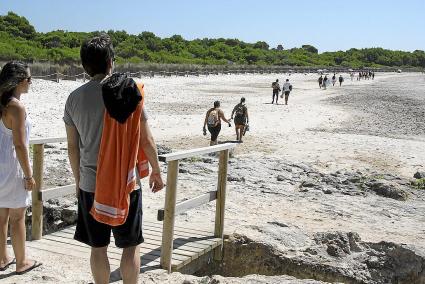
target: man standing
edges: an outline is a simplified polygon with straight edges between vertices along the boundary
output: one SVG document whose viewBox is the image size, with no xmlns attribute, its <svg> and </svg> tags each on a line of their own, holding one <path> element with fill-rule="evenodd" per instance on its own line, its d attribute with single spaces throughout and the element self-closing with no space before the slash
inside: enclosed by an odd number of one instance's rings
<svg viewBox="0 0 425 284">
<path fill-rule="evenodd" d="M 289 79 L 286 79 L 286 81 L 283 86 L 282 89 L 283 87 L 283 92 L 285 96 L 285 105 L 289 104 L 288 103 L 289 96 L 291 91 L 292 91 L 292 86 L 289 82 Z M 283 93 L 282 96 L 283 98 Z"/>
<path fill-rule="evenodd" d="M 164 186 L 157 157 L 157 149 L 148 124 L 146 114 L 143 108 L 143 94 L 133 106 L 136 110 L 132 109 L 125 115 L 121 109 L 114 115 L 124 117 L 123 121 L 117 122 L 108 116 L 115 117 L 108 107 L 107 100 L 114 99 L 103 92 L 101 81 L 111 75 L 113 68 L 114 54 L 111 40 L 108 35 L 104 34 L 84 42 L 81 48 L 80 53 L 82 64 L 85 70 L 92 77 L 90 81 L 73 91 L 68 98 L 65 106 L 64 117 L 66 128 L 68 144 L 68 155 L 75 180 L 78 199 L 78 218 L 74 239 L 91 246 L 90 264 L 95 284 L 104 283 L 109 283 L 110 269 L 107 253 L 111 231 L 113 232 L 116 246 L 123 249 L 120 267 L 121 275 L 124 283 L 137 283 L 140 267 L 140 253 L 139 244 L 143 242 L 142 227 L 141 189 L 135 188 L 136 172 L 135 167 L 136 155 L 143 152 L 146 158 L 144 168 L 147 173 L 149 169 L 147 162 L 151 165 L 152 171 L 149 180 L 149 184 L 153 192 L 161 190 Z M 122 185 L 111 178 L 108 182 L 111 186 L 99 189 L 96 184 L 105 184 L 104 180 L 97 180 L 98 174 L 107 168 L 111 169 L 128 160 L 133 162 L 126 163 L 133 169 L 121 178 L 121 171 L 110 171 L 115 175 L 119 176 L 128 192 L 124 197 L 127 207 L 123 209 L 124 216 L 122 225 L 111 225 L 94 218 L 96 211 L 98 191 L 103 190 L 115 195 L 121 189 Z M 103 133 L 110 133 L 111 129 L 106 123 L 114 123 L 120 129 L 121 125 L 126 125 L 130 119 L 132 126 L 139 135 L 127 135 L 137 141 L 131 141 L 134 148 L 124 143 L 118 151 L 129 154 L 118 155 L 119 162 L 115 159 L 106 159 L 98 153 L 103 151 L 104 141 L 108 143 L 122 137 L 103 137 Z M 108 211 L 106 215 L 121 212 L 113 208 L 104 206 L 103 210 Z M 140 95 L 144 91 L 138 87 L 136 92 Z M 127 82 L 135 82 L 129 78 Z M 122 90 L 119 84 L 117 89 Z"/>
<path fill-rule="evenodd" d="M 339 85 L 341 86 L 344 80 L 343 75 L 342 77 L 342 73 L 339 77 Z"/>
<path fill-rule="evenodd" d="M 276 96 L 276 104 L 278 104 L 278 99 L 279 93 L 281 90 L 278 82 L 280 81 L 277 78 L 276 81 L 272 83 L 273 94 L 272 101 L 272 105 L 274 102 Z"/>
<path fill-rule="evenodd" d="M 234 108 L 231 115 L 232 120 L 234 116 L 234 120 L 236 135 L 236 140 L 241 143 L 242 142 L 242 137 L 245 131 L 245 127 L 249 124 L 249 119 L 248 112 L 247 108 L 245 104 L 245 99 L 246 98 L 242 97 L 240 103 L 237 104 Z"/>
</svg>

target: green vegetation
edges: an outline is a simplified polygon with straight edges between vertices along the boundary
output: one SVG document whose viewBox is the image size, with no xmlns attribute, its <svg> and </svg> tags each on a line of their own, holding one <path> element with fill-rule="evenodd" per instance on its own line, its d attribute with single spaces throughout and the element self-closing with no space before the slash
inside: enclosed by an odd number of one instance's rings
<svg viewBox="0 0 425 284">
<path fill-rule="evenodd" d="M 417 179 L 413 181 L 412 182 L 412 186 L 415 188 L 425 190 L 425 178 L 420 178 L 422 179 Z"/>
<path fill-rule="evenodd" d="M 137 35 L 131 35 L 124 31 L 111 31 L 106 31 L 112 38 L 119 64 L 130 63 L 134 64 L 141 63 L 187 64 L 206 65 L 239 65 L 278 66 L 347 67 L 355 68 L 368 67 L 408 67 L 425 68 L 425 52 L 420 50 L 412 52 L 386 50 L 381 48 L 351 49 L 346 51 L 326 52 L 319 54 L 316 47 L 309 45 L 304 45 L 300 48 L 293 48 L 285 51 L 281 45 L 276 48 L 270 48 L 266 42 L 246 43 L 236 39 L 210 39 L 206 38 L 187 41 L 178 34 L 168 38 L 160 38 L 150 32 L 143 32 Z M 67 65 L 79 65 L 79 46 L 86 39 L 102 32 L 98 31 L 88 33 L 80 32 L 70 32 L 59 30 L 46 33 L 38 33 L 27 19 L 11 12 L 4 16 L 0 16 L 0 60 L 4 61 L 16 59 L 32 62 L 50 62 Z"/>
</svg>

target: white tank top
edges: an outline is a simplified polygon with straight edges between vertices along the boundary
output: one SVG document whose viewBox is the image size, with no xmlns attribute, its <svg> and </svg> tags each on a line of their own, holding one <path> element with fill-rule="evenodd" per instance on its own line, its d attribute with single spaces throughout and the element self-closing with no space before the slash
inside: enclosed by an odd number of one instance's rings
<svg viewBox="0 0 425 284">
<path fill-rule="evenodd" d="M 15 148 L 13 141 L 12 130 L 7 128 L 4 124 L 2 119 L 0 119 L 0 208 L 18 208 L 27 207 L 30 203 L 30 193 L 24 187 L 23 172 L 16 155 Z M 29 148 L 29 137 L 31 128 L 32 127 L 28 116 L 25 121 L 26 139 L 27 148 Z"/>
</svg>

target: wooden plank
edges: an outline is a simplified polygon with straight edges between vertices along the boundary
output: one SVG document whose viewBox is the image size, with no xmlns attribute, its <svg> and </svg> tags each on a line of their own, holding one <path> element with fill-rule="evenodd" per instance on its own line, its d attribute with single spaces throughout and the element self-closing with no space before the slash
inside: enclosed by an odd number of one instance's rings
<svg viewBox="0 0 425 284">
<path fill-rule="evenodd" d="M 200 237 L 213 236 L 213 232 L 209 231 L 203 231 L 190 228 L 179 227 L 175 227 L 174 234 L 175 236 L 180 237 L 189 237 L 193 236 Z M 143 231 L 152 230 L 159 232 L 160 235 L 162 235 L 162 224 L 160 223 L 145 222 L 143 225 Z M 75 230 L 75 226 L 71 226 L 61 230 L 60 232 L 66 232 L 70 234 L 74 234 Z"/>
<path fill-rule="evenodd" d="M 191 227 L 190 225 L 188 226 L 175 226 L 175 231 L 179 232 L 192 232 L 197 234 L 201 234 L 208 235 L 212 234 L 214 232 L 212 230 L 197 228 Z M 162 223 L 158 222 L 146 221 L 143 224 L 143 226 L 153 227 L 157 227 L 162 228 Z"/>
<path fill-rule="evenodd" d="M 47 240 L 59 243 L 66 245 L 72 245 L 73 247 L 82 248 L 90 250 L 90 247 L 84 244 L 73 239 L 71 239 L 66 236 L 61 235 L 57 234 L 58 235 L 47 235 L 43 237 L 43 240 Z M 142 246 L 140 250 L 141 254 L 145 255 L 149 259 L 154 260 L 159 259 L 160 255 L 160 250 L 156 251 Z M 120 259 L 122 253 L 122 249 L 115 247 L 112 242 L 108 248 L 108 252 L 114 255 L 118 255 Z M 180 250 L 173 257 L 178 260 L 186 260 L 186 257 L 194 255 Z M 160 247 L 156 247 L 156 249 Z"/>
<path fill-rule="evenodd" d="M 214 200 L 216 200 L 217 195 L 217 191 L 211 191 L 207 193 L 188 200 L 176 204 L 175 213 L 177 215 L 202 205 L 210 202 Z M 164 212 L 165 212 L 164 208 L 158 210 L 157 220 L 159 221 L 163 221 L 164 219 Z"/>
<path fill-rule="evenodd" d="M 57 254 L 68 255 L 75 257 L 86 259 L 89 259 L 90 255 L 90 248 L 88 247 L 83 248 L 76 246 L 70 245 L 66 245 L 52 241 L 44 241 L 44 239 L 32 242 L 27 242 L 27 247 L 34 249 L 46 251 Z M 141 255 L 143 264 L 142 267 L 147 266 L 159 266 L 159 257 L 152 258 L 151 256 L 147 255 Z M 118 255 L 114 253 L 111 253 L 108 249 L 108 257 L 111 263 L 117 266 L 121 265 L 120 264 L 121 254 Z M 176 263 L 180 263 L 180 261 L 176 259 Z"/>
<path fill-rule="evenodd" d="M 196 228 L 188 226 L 182 227 L 184 226 L 177 226 L 175 225 L 174 229 L 176 233 L 177 232 L 181 231 L 182 232 L 194 232 L 198 234 L 202 234 L 209 235 L 213 233 L 213 231 L 212 230 Z M 159 222 L 145 221 L 143 222 L 143 226 L 147 226 L 160 227 L 162 228 L 162 223 Z"/>
<path fill-rule="evenodd" d="M 211 236 L 212 237 L 204 238 L 206 239 L 198 238 L 187 238 L 175 239 L 173 243 L 177 247 L 186 246 L 191 247 L 195 249 L 203 249 L 207 247 L 215 247 L 217 243 L 218 244 L 221 244 L 221 239 L 217 238 L 215 238 Z M 156 235 L 150 234 L 144 239 L 151 240 L 156 240 L 162 236 L 160 234 Z"/>
<path fill-rule="evenodd" d="M 47 138 L 34 138 L 30 139 L 29 144 L 32 145 L 37 145 L 49 143 L 54 143 L 67 142 L 67 138 L 65 137 L 49 137 Z"/>
<path fill-rule="evenodd" d="M 202 255 L 220 245 L 221 245 L 221 240 L 210 235 L 208 236 L 200 235 L 200 238 L 209 238 L 207 239 L 199 239 L 191 237 L 190 233 L 185 233 L 186 236 L 181 236 L 186 239 L 175 239 L 172 245 L 176 247 L 173 251 L 173 260 L 182 260 L 182 256 L 188 257 L 192 260 Z M 151 231 L 145 228 L 144 233 L 145 242 L 141 244 L 141 251 L 145 253 L 150 253 L 156 255 L 156 260 L 159 256 L 159 252 L 161 240 L 161 228 L 152 227 L 153 231 Z M 73 229 L 76 227 L 72 227 L 61 231 L 50 234 L 45 237 L 52 236 L 61 237 L 69 239 L 73 239 Z M 115 247 L 112 240 L 109 250 L 121 253 L 121 249 Z M 74 245 L 86 247 L 85 245 L 73 240 Z M 185 238 L 189 235 L 189 239 Z M 150 251 L 155 250 L 154 253 Z"/>
<path fill-rule="evenodd" d="M 220 152 L 218 177 L 217 190 L 216 212 L 215 221 L 215 229 L 214 236 L 219 238 L 223 240 L 224 224 L 225 205 L 226 195 L 227 176 L 228 166 L 229 150 L 225 150 Z M 217 260 L 222 260 L 222 253 L 223 245 L 219 246 L 221 247 L 215 250 L 214 259 Z"/>
<path fill-rule="evenodd" d="M 177 183 L 179 163 L 178 159 L 168 162 L 167 173 L 166 193 L 165 200 L 165 216 L 163 224 L 163 232 L 161 250 L 161 267 L 167 270 L 170 274 L 171 270 L 171 263 L 173 247 L 174 222 L 175 214 Z"/>
<path fill-rule="evenodd" d="M 214 238 L 213 233 L 208 234 L 200 234 L 193 232 L 187 232 L 179 231 L 181 232 L 177 232 L 174 234 L 176 237 L 187 238 L 210 238 Z M 153 227 L 147 226 L 145 226 L 144 229 L 145 232 L 149 234 L 150 231 L 154 231 L 160 234 L 162 233 L 162 232 L 161 228 L 152 226 Z"/>
<path fill-rule="evenodd" d="M 42 235 L 43 221 L 43 204 L 39 197 L 43 184 L 44 157 L 44 144 L 38 144 L 34 145 L 33 152 L 33 176 L 36 183 L 35 187 L 32 191 L 32 222 L 31 235 L 33 240 L 37 240 L 41 239 Z"/>
<path fill-rule="evenodd" d="M 76 193 L 75 186 L 77 185 L 73 184 L 71 185 L 70 185 L 58 187 L 46 189 L 41 191 L 41 200 L 45 201 L 50 199 L 59 198 L 67 195 L 74 194 Z"/>
<path fill-rule="evenodd" d="M 199 148 L 181 151 L 176 152 L 162 155 L 159 156 L 159 160 L 165 162 L 175 161 L 178 160 L 195 156 L 222 151 L 224 150 L 228 150 L 236 147 L 236 143 L 223 143 L 225 144 L 221 144 L 213 146 Z"/>
</svg>

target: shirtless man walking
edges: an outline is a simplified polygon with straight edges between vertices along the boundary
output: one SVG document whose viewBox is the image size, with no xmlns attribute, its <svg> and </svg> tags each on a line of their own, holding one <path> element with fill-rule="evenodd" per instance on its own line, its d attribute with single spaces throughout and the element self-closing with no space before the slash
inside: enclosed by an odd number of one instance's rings
<svg viewBox="0 0 425 284">
<path fill-rule="evenodd" d="M 222 120 L 227 123 L 228 123 L 229 127 L 231 127 L 231 125 L 230 121 L 226 119 L 223 112 L 220 108 L 220 104 L 219 100 L 214 102 L 214 107 L 208 110 L 205 117 L 204 121 L 203 130 L 204 135 L 206 135 L 206 126 L 208 126 L 208 131 L 210 132 L 211 136 L 210 146 L 217 145 L 218 143 L 217 139 L 219 134 L 221 130 L 221 120 Z"/>
</svg>

